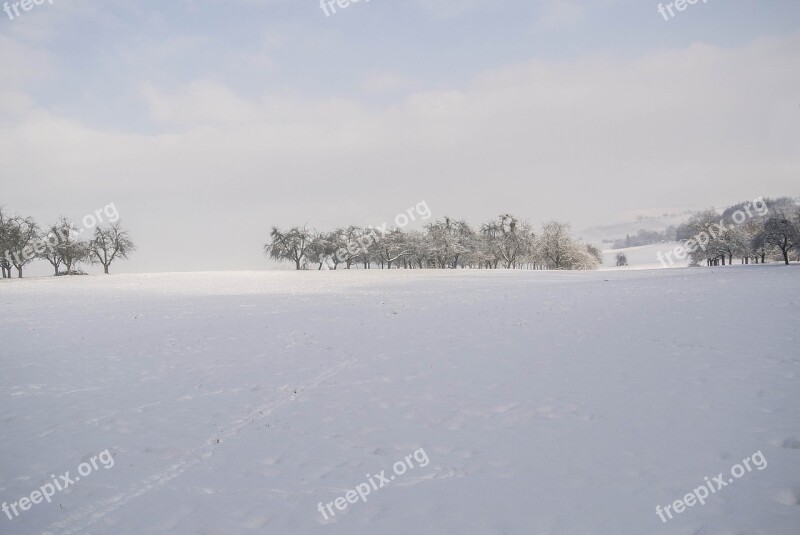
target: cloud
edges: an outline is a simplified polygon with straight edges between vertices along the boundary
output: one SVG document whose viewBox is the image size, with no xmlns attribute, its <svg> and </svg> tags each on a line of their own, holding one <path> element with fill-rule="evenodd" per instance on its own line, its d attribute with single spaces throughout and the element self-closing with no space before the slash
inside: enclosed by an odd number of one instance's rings
<svg viewBox="0 0 800 535">
<path fill-rule="evenodd" d="M 407 89 L 413 85 L 412 80 L 398 73 L 389 71 L 371 72 L 361 79 L 361 86 L 362 90 L 368 93 L 389 93 Z"/>
<path fill-rule="evenodd" d="M 205 126 L 223 124 L 239 124 L 250 121 L 254 116 L 254 105 L 237 95 L 233 91 L 221 84 L 210 80 L 199 80 L 182 86 L 175 94 L 168 95 L 149 83 L 143 83 L 140 88 L 140 93 L 149 108 L 151 117 L 155 123 L 171 125 Z"/>
<path fill-rule="evenodd" d="M 545 3 L 540 20 L 540 24 L 546 28 L 552 30 L 557 30 L 567 28 L 572 28 L 576 26 L 585 19 L 588 12 L 588 7 L 569 0 L 564 0 L 554 1 L 552 0 Z"/>
<path fill-rule="evenodd" d="M 641 208 L 645 198 L 662 205 L 709 205 L 766 195 L 796 193 L 800 162 L 800 145 L 796 125 L 800 115 L 795 89 L 800 83 L 800 35 L 763 39 L 732 50 L 703 44 L 628 57 L 594 55 L 571 61 L 533 61 L 484 72 L 467 85 L 443 90 L 416 90 L 380 107 L 352 98 L 312 97 L 286 90 L 247 97 L 217 80 L 201 79 L 172 88 L 143 82 L 140 93 L 153 123 L 154 134 L 95 128 L 27 102 L 28 109 L 0 128 L 0 161 L 5 175 L 15 177 L 13 198 L 35 199 L 48 214 L 60 214 L 65 204 L 90 210 L 114 201 L 155 265 L 130 263 L 142 269 L 197 269 L 195 252 L 215 243 L 226 248 L 202 266 L 209 268 L 258 267 L 263 262 L 259 246 L 269 225 L 305 223 L 322 228 L 346 223 L 379 224 L 413 202 L 427 201 L 436 216 L 457 215 L 478 223 L 505 210 L 539 221 L 555 217 L 582 225 L 624 210 Z M 6 205 L 22 208 L 10 198 Z"/>
<path fill-rule="evenodd" d="M 52 60 L 50 54 L 44 49 L 35 45 L 26 44 L 17 39 L 0 35 L 0 76 L 0 87 L 4 90 L 21 89 L 27 87 L 33 82 L 40 81 L 48 77 L 52 69 Z"/>
</svg>

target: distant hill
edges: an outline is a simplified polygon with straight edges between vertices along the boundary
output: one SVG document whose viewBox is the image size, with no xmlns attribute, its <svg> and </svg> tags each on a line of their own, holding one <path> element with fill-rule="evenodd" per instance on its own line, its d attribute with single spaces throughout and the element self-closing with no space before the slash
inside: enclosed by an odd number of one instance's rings
<svg viewBox="0 0 800 535">
<path fill-rule="evenodd" d="M 642 230 L 650 232 L 663 232 L 672 226 L 676 227 L 684 223 L 694 214 L 707 208 L 700 209 L 683 207 L 684 208 L 662 208 L 644 209 L 625 212 L 620 214 L 618 222 L 614 223 L 593 226 L 585 228 L 576 233 L 577 237 L 602 249 L 610 249 L 615 241 L 623 240 L 628 236 L 634 237 Z M 728 208 L 729 204 L 719 204 L 716 209 L 720 215 Z M 791 200 L 800 207 L 800 196 L 796 197 L 783 197 Z"/>
<path fill-rule="evenodd" d="M 677 226 L 687 221 L 695 211 L 687 209 L 664 211 L 651 210 L 647 211 L 639 211 L 622 215 L 631 218 L 617 223 L 588 227 L 578 232 L 579 238 L 607 249 L 615 241 L 623 239 L 628 235 L 634 236 L 641 230 L 663 232 L 671 226 Z M 660 212 L 659 215 L 646 212 Z"/>
</svg>

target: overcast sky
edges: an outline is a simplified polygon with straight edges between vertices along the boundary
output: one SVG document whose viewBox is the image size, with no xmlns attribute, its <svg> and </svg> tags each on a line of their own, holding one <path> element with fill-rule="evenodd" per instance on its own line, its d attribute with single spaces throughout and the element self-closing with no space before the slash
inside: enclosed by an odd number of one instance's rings
<svg viewBox="0 0 800 535">
<path fill-rule="evenodd" d="M 613 221 L 634 210 L 673 207 L 705 207 L 770 195 L 800 195 L 800 1 L 790 0 L 701 0 L 666 22 L 651 0 L 362 0 L 327 16 L 317 0 L 53 0 L 18 15 L 0 14 L 0 205 L 46 224 L 62 214 L 78 219 L 113 202 L 140 249 L 129 262 L 113 266 L 116 272 L 266 268 L 262 250 L 270 225 L 307 224 L 321 229 L 346 224 L 382 224 L 424 199 L 435 217 L 463 217 L 476 224 L 503 212 L 512 212 L 536 224 L 555 217 L 582 226 Z"/>
</svg>

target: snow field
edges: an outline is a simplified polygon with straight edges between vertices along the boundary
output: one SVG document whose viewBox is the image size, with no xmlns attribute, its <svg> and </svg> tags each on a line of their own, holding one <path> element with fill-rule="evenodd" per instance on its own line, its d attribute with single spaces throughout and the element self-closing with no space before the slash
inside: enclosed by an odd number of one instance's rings
<svg viewBox="0 0 800 535">
<path fill-rule="evenodd" d="M 0 516 L 0 533 L 128 534 L 155 533 L 213 534 L 280 533 L 366 534 L 449 533 L 797 535 L 800 520 L 800 407 L 798 336 L 800 273 L 796 267 L 768 266 L 592 272 L 370 271 L 165 274 L 2 281 L 0 299 L 6 313 L 0 323 L 0 418 L 6 439 L 0 458 L 0 501 L 13 502 L 107 448 L 115 459 L 114 469 L 101 470 L 12 520 Z M 723 472 L 758 450 L 769 463 L 663 524 L 654 509 L 682 498 L 707 477 Z M 317 505 L 330 502 L 421 447 L 430 459 L 326 522 Z"/>
</svg>

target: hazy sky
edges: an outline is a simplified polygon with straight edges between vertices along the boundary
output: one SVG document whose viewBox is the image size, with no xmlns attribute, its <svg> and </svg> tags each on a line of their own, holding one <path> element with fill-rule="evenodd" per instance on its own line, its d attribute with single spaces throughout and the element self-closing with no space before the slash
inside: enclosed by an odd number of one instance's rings
<svg viewBox="0 0 800 535">
<path fill-rule="evenodd" d="M 326 17 L 317 0 L 52 0 L 13 18 L 0 12 L 0 205 L 48 224 L 61 213 L 78 219 L 113 201 L 140 249 L 131 261 L 114 267 L 115 272 L 265 268 L 262 250 L 270 225 L 305 224 L 323 229 L 344 224 L 382 224 L 424 199 L 436 218 L 449 215 L 479 223 L 502 212 L 516 213 L 536 224 L 555 217 L 580 226 L 609 221 L 630 210 L 670 207 L 704 207 L 769 195 L 800 195 L 800 1 L 791 0 L 700 0 L 667 22 L 657 11 L 658 2 L 647 0 L 541 1 L 524 0 L 363 0 Z"/>
</svg>

